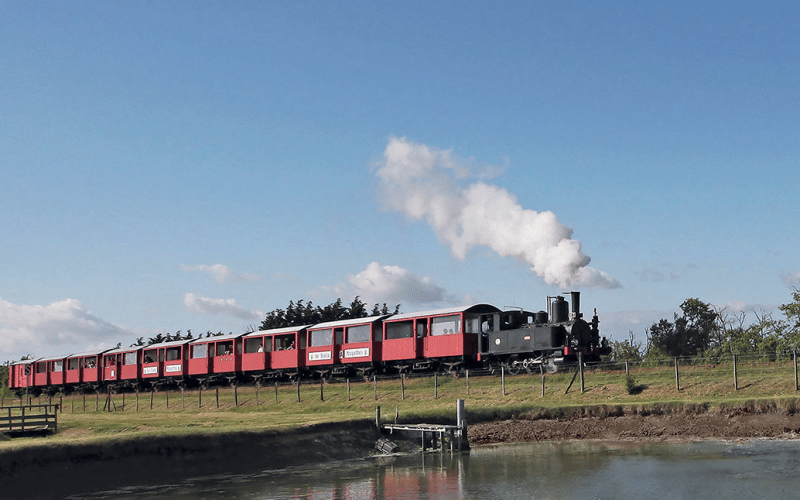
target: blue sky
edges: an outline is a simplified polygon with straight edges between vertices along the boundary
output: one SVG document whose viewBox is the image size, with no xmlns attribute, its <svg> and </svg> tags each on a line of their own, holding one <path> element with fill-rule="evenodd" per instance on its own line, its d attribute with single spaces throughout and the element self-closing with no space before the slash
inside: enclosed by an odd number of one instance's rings
<svg viewBox="0 0 800 500">
<path fill-rule="evenodd" d="M 603 334 L 621 340 L 674 311 L 689 296 L 729 309 L 770 310 L 787 301 L 800 276 L 798 205 L 800 114 L 800 13 L 794 4 L 591 2 L 75 2 L 11 2 L 0 5 L 0 359 L 50 355 L 132 343 L 136 337 L 176 331 L 240 331 L 290 300 L 304 298 L 320 305 L 359 294 L 367 303 L 401 303 L 403 313 L 470 301 L 542 309 L 546 296 L 569 289 L 581 289 L 585 313 L 597 307 Z"/>
</svg>

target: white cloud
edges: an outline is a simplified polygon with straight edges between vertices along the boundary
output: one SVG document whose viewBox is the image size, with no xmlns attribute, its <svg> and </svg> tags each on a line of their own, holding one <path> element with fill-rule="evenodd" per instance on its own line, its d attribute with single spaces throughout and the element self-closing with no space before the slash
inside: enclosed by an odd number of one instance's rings
<svg viewBox="0 0 800 500">
<path fill-rule="evenodd" d="M 68 299 L 45 305 L 19 305 L 11 303 L 0 298 L 0 359 L 4 360 L 19 359 L 22 355 L 32 354 L 36 357 L 52 356 L 95 349 L 101 350 L 115 345 L 120 341 L 124 342 L 134 335 L 132 331 L 108 322 L 90 313 L 79 300 Z"/>
<path fill-rule="evenodd" d="M 483 173 L 472 174 L 474 161 L 456 158 L 450 151 L 440 150 L 398 138 L 391 138 L 384 152 L 384 160 L 376 171 L 382 186 L 382 199 L 386 209 L 401 212 L 412 218 L 425 220 L 432 228 L 441 242 L 449 246 L 454 256 L 463 260 L 471 248 L 479 245 L 486 246 L 501 255 L 517 257 L 528 263 L 533 271 L 548 284 L 566 287 L 581 285 L 608 288 L 618 287 L 619 283 L 608 274 L 588 266 L 590 259 L 581 249 L 581 242 L 572 238 L 572 228 L 561 223 L 551 211 L 538 212 L 522 208 L 515 196 L 504 189 L 484 182 L 464 183 L 468 177 L 486 178 Z"/>
<path fill-rule="evenodd" d="M 265 314 L 258 310 L 250 310 L 238 305 L 234 299 L 215 299 L 198 296 L 192 293 L 186 293 L 184 296 L 184 303 L 188 310 L 210 315 L 218 315 L 229 316 L 249 321 L 263 320 Z"/>
<path fill-rule="evenodd" d="M 260 277 L 256 275 L 248 273 L 236 273 L 227 266 L 222 264 L 217 264 L 209 266 L 207 265 L 189 266 L 181 266 L 184 271 L 193 272 L 206 272 L 212 275 L 218 284 L 245 282 L 257 283 L 261 281 Z"/>
<path fill-rule="evenodd" d="M 785 284 L 790 287 L 800 287 L 800 271 L 796 272 L 798 273 L 792 274 L 788 273 L 784 273 L 782 278 L 784 283 Z"/>
<path fill-rule="evenodd" d="M 348 275 L 346 283 L 338 285 L 328 290 L 340 297 L 352 297 L 359 296 L 365 304 L 385 303 L 392 306 L 398 304 L 408 305 L 437 304 L 453 304 L 460 301 L 447 293 L 445 289 L 433 283 L 429 277 L 420 277 L 402 267 L 390 265 L 382 266 L 376 262 L 372 262 L 362 271 L 354 275 Z"/>
</svg>

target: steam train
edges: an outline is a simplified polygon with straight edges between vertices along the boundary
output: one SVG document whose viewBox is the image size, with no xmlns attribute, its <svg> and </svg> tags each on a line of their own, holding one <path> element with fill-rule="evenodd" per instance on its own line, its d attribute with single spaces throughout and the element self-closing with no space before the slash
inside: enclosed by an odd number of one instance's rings
<svg viewBox="0 0 800 500">
<path fill-rule="evenodd" d="M 87 352 L 16 362 L 10 365 L 9 387 L 18 394 L 49 394 L 79 392 L 139 390 L 197 386 L 206 387 L 216 384 L 267 381 L 287 378 L 369 376 L 376 373 L 438 370 L 456 374 L 470 367 L 506 368 L 510 373 L 547 371 L 552 373 L 565 363 L 598 361 L 601 355 L 610 353 L 605 340 L 600 339 L 596 310 L 590 322 L 584 320 L 580 311 L 580 292 L 569 292 L 571 304 L 561 295 L 547 297 L 547 311 L 502 310 L 488 303 L 430 311 L 376 316 L 285 328 Z"/>
</svg>

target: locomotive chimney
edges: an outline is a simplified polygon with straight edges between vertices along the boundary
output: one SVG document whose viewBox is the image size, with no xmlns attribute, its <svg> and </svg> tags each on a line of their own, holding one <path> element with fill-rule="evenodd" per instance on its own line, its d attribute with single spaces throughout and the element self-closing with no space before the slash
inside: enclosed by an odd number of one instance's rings
<svg viewBox="0 0 800 500">
<path fill-rule="evenodd" d="M 573 319 L 579 319 L 583 316 L 580 311 L 580 292 L 570 291 L 571 299 L 572 313 Z"/>
</svg>

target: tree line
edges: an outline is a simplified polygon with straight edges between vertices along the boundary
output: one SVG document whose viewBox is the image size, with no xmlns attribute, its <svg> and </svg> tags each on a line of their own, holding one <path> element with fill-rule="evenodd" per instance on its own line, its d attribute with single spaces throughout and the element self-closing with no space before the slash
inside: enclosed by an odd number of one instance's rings
<svg viewBox="0 0 800 500">
<path fill-rule="evenodd" d="M 779 307 L 782 317 L 775 319 L 770 312 L 754 312 L 755 320 L 748 325 L 746 312 L 732 312 L 725 308 L 717 308 L 696 298 L 686 299 L 680 306 L 681 314 L 675 313 L 672 320 L 662 319 L 650 326 L 646 332 L 646 342 L 635 340 L 633 332 L 629 332 L 627 340 L 611 342 L 612 358 L 619 361 L 646 361 L 674 357 L 691 357 L 720 358 L 746 354 L 774 356 L 780 352 L 788 353 L 800 349 L 800 288 L 793 288 L 792 301 Z"/>
</svg>

